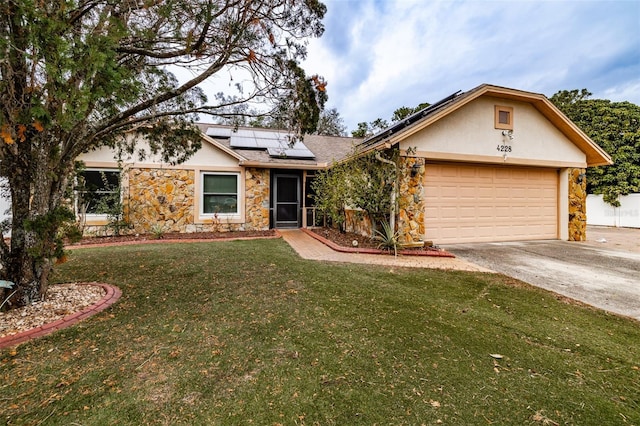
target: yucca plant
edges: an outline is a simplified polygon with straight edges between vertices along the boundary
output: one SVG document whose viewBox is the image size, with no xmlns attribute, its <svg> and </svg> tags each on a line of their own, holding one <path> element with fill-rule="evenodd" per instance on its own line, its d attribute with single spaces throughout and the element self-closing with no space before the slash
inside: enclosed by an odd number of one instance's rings
<svg viewBox="0 0 640 426">
<path fill-rule="evenodd" d="M 381 224 L 381 230 L 377 230 L 374 239 L 379 241 L 378 248 L 391 251 L 393 249 L 395 257 L 397 254 L 397 249 L 400 243 L 399 242 L 400 232 L 393 229 L 387 221 L 383 221 Z"/>
</svg>

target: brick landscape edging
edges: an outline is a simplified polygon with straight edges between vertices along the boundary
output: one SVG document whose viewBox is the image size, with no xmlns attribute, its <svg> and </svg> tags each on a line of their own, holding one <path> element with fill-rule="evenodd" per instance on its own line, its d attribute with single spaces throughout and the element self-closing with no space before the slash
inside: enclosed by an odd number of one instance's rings
<svg viewBox="0 0 640 426">
<path fill-rule="evenodd" d="M 223 237 L 217 238 L 201 238 L 192 239 L 188 238 L 172 239 L 165 239 L 161 238 L 157 239 L 125 241 L 117 242 L 96 243 L 86 244 L 70 245 L 64 246 L 65 250 L 70 250 L 90 248 L 98 248 L 118 246 L 125 246 L 145 244 L 183 243 L 205 243 L 216 242 L 241 241 L 263 239 L 277 239 L 282 238 L 281 234 L 276 230 L 273 235 L 267 236 L 243 237 L 233 237 L 227 238 Z"/>
<path fill-rule="evenodd" d="M 347 253 L 374 254 L 380 255 L 383 254 L 389 254 L 389 252 L 384 250 L 368 248 L 347 247 L 341 246 L 306 228 L 299 228 L 305 233 L 326 245 L 335 251 Z M 455 258 L 455 255 L 443 249 L 418 251 L 416 250 L 404 250 L 400 249 L 397 253 L 406 256 L 421 256 L 444 257 Z"/>
<path fill-rule="evenodd" d="M 50 334 L 55 331 L 69 327 L 104 310 L 112 305 L 121 297 L 122 293 L 118 287 L 109 284 L 97 283 L 77 283 L 75 284 L 101 286 L 105 291 L 105 295 L 99 301 L 92 305 L 56 321 L 42 325 L 26 331 L 0 338 L 0 349 L 16 345 L 20 343 Z"/>
</svg>

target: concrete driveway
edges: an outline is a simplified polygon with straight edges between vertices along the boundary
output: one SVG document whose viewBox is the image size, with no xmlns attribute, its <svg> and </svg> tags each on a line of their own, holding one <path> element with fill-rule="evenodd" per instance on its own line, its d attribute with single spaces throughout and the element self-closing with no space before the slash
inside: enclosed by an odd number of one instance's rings
<svg viewBox="0 0 640 426">
<path fill-rule="evenodd" d="M 542 241 L 494 243 L 481 243 L 448 245 L 443 247 L 462 259 L 492 270 L 606 310 L 640 320 L 640 229 L 620 228 L 589 227 L 587 231 L 588 242 Z"/>
</svg>

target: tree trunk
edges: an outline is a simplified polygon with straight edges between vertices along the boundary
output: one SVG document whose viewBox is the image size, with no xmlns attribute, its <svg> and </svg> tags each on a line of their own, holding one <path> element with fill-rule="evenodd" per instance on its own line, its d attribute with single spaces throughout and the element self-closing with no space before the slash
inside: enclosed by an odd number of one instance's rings
<svg viewBox="0 0 640 426">
<path fill-rule="evenodd" d="M 5 264 L 7 279 L 17 284 L 11 291 L 17 290 L 9 300 L 7 304 L 8 308 L 22 307 L 44 299 L 46 292 L 48 274 L 51 268 L 51 262 L 44 257 L 43 248 L 53 245 L 54 241 L 39 241 L 36 231 L 27 229 L 26 224 L 40 216 L 41 212 L 29 211 L 32 209 L 26 208 L 30 206 L 30 190 L 26 181 L 19 185 L 12 185 L 12 226 L 10 248 Z"/>
<path fill-rule="evenodd" d="M 9 309 L 25 306 L 44 299 L 46 295 L 49 274 L 52 269 L 52 258 L 55 254 L 57 233 L 61 223 L 60 217 L 56 212 L 62 199 L 68 178 L 59 165 L 52 166 L 53 157 L 43 148 L 38 155 L 33 155 L 27 167 L 21 167 L 18 163 L 8 177 L 11 191 L 12 209 L 12 223 L 10 247 L 3 254 L 1 274 L 3 278 L 16 284 L 7 295 L 13 293 L 5 305 Z"/>
</svg>

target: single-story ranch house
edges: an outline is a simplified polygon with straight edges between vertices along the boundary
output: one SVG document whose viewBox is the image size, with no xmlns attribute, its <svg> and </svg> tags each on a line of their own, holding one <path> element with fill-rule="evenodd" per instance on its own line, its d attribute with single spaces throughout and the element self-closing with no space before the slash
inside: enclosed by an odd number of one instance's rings
<svg viewBox="0 0 640 426">
<path fill-rule="evenodd" d="M 151 159 L 143 162 L 123 158 L 120 171 L 112 153 L 105 149 L 83 154 L 86 181 L 94 184 L 94 197 L 101 197 L 113 190 L 104 181 L 117 182 L 121 172 L 120 188 L 126 218 L 135 232 L 144 233 L 160 226 L 164 231 L 192 232 L 216 229 L 235 230 L 263 230 L 271 228 L 304 227 L 315 225 L 313 202 L 309 196 L 311 180 L 316 172 L 353 154 L 355 144 L 360 151 L 399 149 L 400 157 L 398 162 L 399 192 L 396 223 L 404 242 L 430 240 L 437 244 L 468 242 L 547 239 L 584 240 L 586 232 L 586 167 L 612 163 L 610 157 L 552 104 L 544 95 L 490 85 L 482 85 L 470 91 L 452 95 L 405 119 L 382 132 L 363 140 L 358 139 L 309 135 L 292 147 L 287 144 L 286 133 L 268 129 L 234 128 L 201 124 L 203 147 L 183 165 L 171 166 Z M 89 231 L 106 224 L 107 218 L 89 206 L 85 216 Z"/>
</svg>

